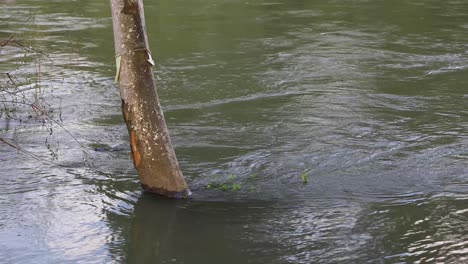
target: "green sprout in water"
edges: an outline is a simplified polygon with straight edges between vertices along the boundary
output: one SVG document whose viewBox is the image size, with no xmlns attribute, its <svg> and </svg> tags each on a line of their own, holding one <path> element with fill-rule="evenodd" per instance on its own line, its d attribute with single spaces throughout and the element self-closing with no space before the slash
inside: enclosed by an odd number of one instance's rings
<svg viewBox="0 0 468 264">
<path fill-rule="evenodd" d="M 225 183 L 219 183 L 215 182 L 215 178 L 219 176 L 220 175 L 212 175 L 210 176 L 211 180 L 212 181 L 206 184 L 206 188 L 207 190 L 211 190 L 230 191 L 238 191 L 241 189 L 241 185 L 239 183 L 235 182 L 236 175 L 232 174 L 229 174 Z"/>
<path fill-rule="evenodd" d="M 231 173 L 228 177 L 228 181 L 232 181 L 231 182 L 234 180 L 235 176 L 232 174 Z"/>
<path fill-rule="evenodd" d="M 239 184 L 235 183 L 232 185 L 232 190 L 235 191 L 237 191 L 241 189 L 241 186 Z"/>
<path fill-rule="evenodd" d="M 305 170 L 301 173 L 300 177 L 301 175 L 301 179 L 303 184 L 307 184 L 308 182 L 308 178 L 307 171 Z"/>
<path fill-rule="evenodd" d="M 257 178 L 257 174 L 254 173 L 254 174 L 249 175 L 248 180 L 255 180 Z"/>
</svg>

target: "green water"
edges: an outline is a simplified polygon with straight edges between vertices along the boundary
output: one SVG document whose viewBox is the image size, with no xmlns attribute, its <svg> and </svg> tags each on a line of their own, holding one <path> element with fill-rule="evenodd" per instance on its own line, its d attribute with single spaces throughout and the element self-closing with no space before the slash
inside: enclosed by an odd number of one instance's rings
<svg viewBox="0 0 468 264">
<path fill-rule="evenodd" d="M 0 263 L 403 263 L 426 262 L 462 263 L 468 261 L 468 28 L 468 2 L 463 0 L 329 1 L 237 1 L 231 0 L 145 1 L 147 26 L 161 101 L 178 158 L 195 197 L 188 201 L 169 200 L 142 193 L 129 156 L 127 131 L 121 117 L 118 91 L 112 82 L 115 71 L 109 1 L 10 1 L 0 1 L 0 38 L 4 39 L 15 33 L 29 45 L 49 55 L 40 62 L 41 84 L 46 102 L 61 115 L 63 127 L 77 139 L 82 147 L 57 125 L 52 135 L 39 121 L 0 121 L 0 138 L 17 140 L 23 149 L 47 158 L 46 137 L 56 146 L 58 159 L 54 164 L 39 161 L 0 142 Z M 18 68 L 17 76 L 34 75 L 38 68 L 21 62 L 17 49 L 7 47 L 0 50 L 0 72 Z M 223 185 L 240 190 L 221 191 L 215 186 Z M 301 174 L 305 171 L 308 183 L 304 184 Z M 104 151 L 95 151 L 96 146 L 105 146 Z M 21 108 L 20 115 L 31 110 Z"/>
</svg>

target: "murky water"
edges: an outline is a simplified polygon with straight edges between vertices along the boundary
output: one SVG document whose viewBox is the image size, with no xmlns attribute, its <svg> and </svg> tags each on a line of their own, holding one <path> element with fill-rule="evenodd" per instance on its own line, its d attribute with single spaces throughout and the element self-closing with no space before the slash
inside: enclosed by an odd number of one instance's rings
<svg viewBox="0 0 468 264">
<path fill-rule="evenodd" d="M 107 148 L 114 145 L 127 146 L 127 134 L 121 118 L 118 92 L 113 85 L 114 66 L 113 39 L 108 1 L 11 1 L 0 1 L 0 38 L 16 33 L 50 56 L 41 66 L 42 83 L 47 102 L 62 113 L 63 125 L 83 145 L 84 149 L 60 128 L 54 127 L 53 142 L 58 143 L 58 164 L 40 162 L 0 143 L 0 259 L 2 263 L 294 263 L 396 263 L 429 262 L 460 263 L 468 260 L 468 34 L 468 2 L 463 0 L 333 1 L 236 1 L 232 0 L 146 1 L 146 17 L 160 96 L 180 163 L 195 195 L 190 201 L 172 201 L 142 193 L 126 147 Z M 38 155 L 48 155 L 43 141 L 50 136 L 47 129 L 31 121 L 26 125 L 16 125 L 16 133 L 1 131 L 1 138 L 16 138 L 23 148 Z M 2 71 L 16 66 L 18 56 L 10 49 L 2 49 L 0 57 Z M 303 184 L 300 174 L 306 171 L 309 184 Z M 220 191 L 220 187 L 231 189 L 235 186 L 240 190 Z M 7 124 L 3 119 L 0 124 L 3 130 Z M 35 71 L 26 68 L 24 74 Z"/>
</svg>

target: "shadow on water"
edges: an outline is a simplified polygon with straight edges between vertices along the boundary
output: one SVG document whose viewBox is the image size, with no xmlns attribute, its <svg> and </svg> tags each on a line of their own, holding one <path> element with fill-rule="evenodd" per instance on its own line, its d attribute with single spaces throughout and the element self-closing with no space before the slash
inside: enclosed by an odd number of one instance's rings
<svg viewBox="0 0 468 264">
<path fill-rule="evenodd" d="M 256 214 L 248 214 L 249 211 L 256 210 L 252 204 L 244 203 L 189 201 L 177 201 L 166 199 L 149 194 L 143 194 L 135 204 L 134 213 L 130 219 L 130 226 L 126 241 L 126 263 L 245 263 L 249 263 L 249 258 L 244 252 L 247 240 L 243 239 L 243 230 L 247 224 L 256 224 Z"/>
<path fill-rule="evenodd" d="M 313 202 L 316 206 L 298 201 L 297 205 L 276 201 L 259 201 L 253 200 L 231 201 L 196 200 L 182 201 L 169 200 L 144 193 L 135 204 L 134 213 L 125 220 L 129 224 L 123 235 L 123 244 L 116 247 L 125 249 L 124 259 L 129 263 L 289 263 L 308 263 L 319 260 L 326 262 L 332 258 L 336 260 L 355 259 L 354 252 L 365 238 L 351 232 L 358 208 L 339 202 L 333 203 L 317 200 Z M 351 238 L 355 241 L 342 241 L 343 237 Z M 330 206 L 324 209 L 324 205 Z M 112 221 L 108 224 L 113 225 Z"/>
</svg>

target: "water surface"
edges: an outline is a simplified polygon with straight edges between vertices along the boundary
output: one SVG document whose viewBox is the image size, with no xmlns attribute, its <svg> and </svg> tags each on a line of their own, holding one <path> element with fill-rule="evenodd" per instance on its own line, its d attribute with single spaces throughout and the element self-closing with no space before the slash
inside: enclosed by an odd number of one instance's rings
<svg viewBox="0 0 468 264">
<path fill-rule="evenodd" d="M 108 262 L 145 263 L 362 263 L 467 262 L 468 174 L 468 89 L 468 3 L 462 0 L 442 1 L 431 0 L 365 1 L 236 1 L 232 0 L 146 1 L 146 17 L 150 44 L 156 63 L 155 71 L 159 93 L 177 155 L 195 196 L 190 201 L 173 201 L 142 193 L 137 176 L 129 157 L 127 132 L 121 117 L 118 91 L 113 84 L 114 62 L 112 29 L 108 3 L 96 1 L 28 1 L 3 1 L 0 13 L 0 38 L 5 39 L 13 32 L 49 56 L 41 62 L 41 83 L 46 101 L 61 115 L 63 127 L 78 140 L 79 144 L 60 127 L 55 126 L 53 135 L 39 122 L 29 121 L 22 124 L 0 121 L 1 138 L 15 138 L 24 149 L 41 157 L 48 156 L 45 139 L 57 146 L 58 160 L 53 163 L 37 160 L 0 143 L 0 258 L 7 263 L 103 263 Z M 18 54 L 14 48 L 1 49 L 1 71 L 18 67 Z M 34 74 L 38 68 L 23 65 L 18 75 Z M 241 190 L 222 191 L 215 187 L 225 184 L 230 190 L 235 183 Z M 307 173 L 308 183 L 303 185 L 300 174 Z"/>
</svg>

